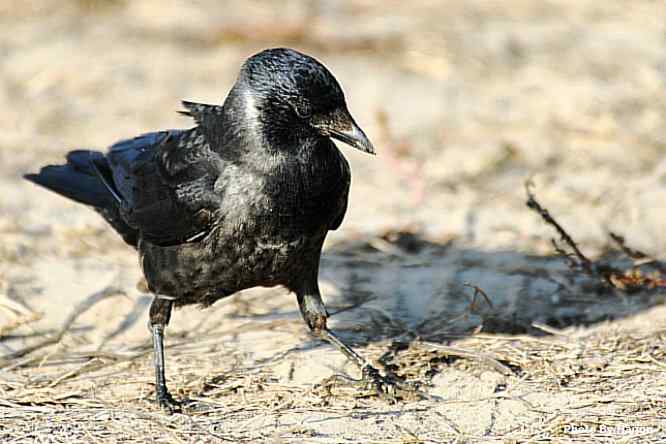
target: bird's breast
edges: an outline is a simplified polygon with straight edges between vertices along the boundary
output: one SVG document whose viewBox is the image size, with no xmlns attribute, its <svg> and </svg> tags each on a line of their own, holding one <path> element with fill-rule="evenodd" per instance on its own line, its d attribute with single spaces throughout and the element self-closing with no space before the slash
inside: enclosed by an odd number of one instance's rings
<svg viewBox="0 0 666 444">
<path fill-rule="evenodd" d="M 349 189 L 349 168 L 339 152 L 332 152 L 333 156 L 321 156 L 310 159 L 281 158 L 267 163 L 270 167 L 262 170 L 235 166 L 226 167 L 216 184 L 222 203 L 222 217 L 231 225 L 255 225 L 258 233 L 280 238 L 293 239 L 328 227 L 344 208 L 344 199 Z"/>
<path fill-rule="evenodd" d="M 255 286 L 288 285 L 291 279 L 311 274 L 309 267 L 316 266 L 326 234 L 333 221 L 344 211 L 346 194 L 349 186 L 349 170 L 337 162 L 323 162 L 282 164 L 268 171 L 259 171 L 232 165 L 226 167 L 216 182 L 215 191 L 219 196 L 221 204 L 210 232 L 204 237 L 194 242 L 162 248 L 143 241 L 139 248 L 142 253 L 144 273 L 151 288 L 155 291 L 178 296 L 177 305 L 197 302 L 206 304 L 236 291 Z"/>
<path fill-rule="evenodd" d="M 270 208 L 280 223 L 289 223 L 290 220 L 298 225 L 304 223 L 312 229 L 328 226 L 333 219 L 340 213 L 341 198 L 347 194 L 349 185 L 349 172 L 345 160 L 339 156 L 315 157 L 307 162 L 286 162 L 274 171 L 274 174 L 267 176 L 264 183 L 263 192 L 270 203 Z M 331 154 L 338 154 L 336 148 Z"/>
</svg>

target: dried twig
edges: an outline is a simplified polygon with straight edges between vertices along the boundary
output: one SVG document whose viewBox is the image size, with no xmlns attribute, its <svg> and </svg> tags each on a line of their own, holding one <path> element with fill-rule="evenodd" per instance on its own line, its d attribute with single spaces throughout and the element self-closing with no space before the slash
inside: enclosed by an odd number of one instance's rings
<svg viewBox="0 0 666 444">
<path fill-rule="evenodd" d="M 474 289 L 474 293 L 472 297 L 472 301 L 470 304 L 470 309 L 473 313 L 476 309 L 476 299 L 479 294 L 491 309 L 494 308 L 492 303 L 486 292 L 478 286 L 466 282 L 462 285 Z"/>
<path fill-rule="evenodd" d="M 610 232 L 609 235 L 613 241 L 615 241 L 619 248 L 629 257 L 633 259 L 644 259 L 648 258 L 648 255 L 636 249 L 627 246 L 625 242 L 625 238 L 622 236 L 613 232 Z"/>
<path fill-rule="evenodd" d="M 542 207 L 535 197 L 531 190 L 533 186 L 533 182 L 529 180 L 525 182 L 525 190 L 528 198 L 526 205 L 531 209 L 537 212 L 547 224 L 553 226 L 560 236 L 561 240 L 567 244 L 573 251 L 579 262 L 578 263 L 583 269 L 591 273 L 594 269 L 593 262 L 586 257 L 580 250 L 577 245 L 568 233 L 564 229 L 550 214 L 548 210 Z M 561 254 L 567 257 L 571 257 L 559 248 L 554 238 L 552 241 L 557 251 Z"/>
<path fill-rule="evenodd" d="M 500 373 L 506 376 L 513 376 L 514 372 L 508 367 L 499 362 L 492 354 L 480 352 L 465 350 L 459 348 L 447 346 L 440 344 L 427 341 L 419 341 L 418 343 L 428 347 L 433 348 L 447 355 L 455 356 L 479 361 L 491 367 Z"/>
<path fill-rule="evenodd" d="M 9 333 L 21 326 L 41 319 L 42 315 L 41 313 L 35 313 L 20 303 L 11 299 L 4 295 L 0 294 L 0 310 L 6 312 L 14 318 L 4 324 L 0 325 L 0 340 Z"/>
<path fill-rule="evenodd" d="M 89 309 L 94 305 L 102 300 L 115 295 L 124 294 L 124 291 L 118 288 L 109 286 L 89 296 L 77 305 L 65 321 L 63 325 L 56 335 L 50 338 L 45 339 L 38 343 L 13 352 L 0 358 L 0 365 L 4 366 L 9 364 L 13 360 L 20 358 L 45 347 L 59 343 L 78 317 Z"/>
<path fill-rule="evenodd" d="M 552 242 L 557 253 L 568 259 L 571 268 L 577 267 L 582 269 L 590 275 L 600 276 L 606 283 L 615 288 L 629 292 L 657 288 L 666 288 L 666 279 L 658 272 L 652 275 L 645 275 L 636 266 L 626 270 L 621 270 L 608 264 L 593 262 L 582 253 L 573 239 L 564 229 L 536 199 L 531 190 L 533 183 L 529 179 L 525 184 L 525 188 L 528 198 L 526 205 L 540 215 L 546 223 L 554 227 L 564 242 L 573 250 L 573 254 L 568 253 L 560 247 L 553 238 Z M 647 254 L 626 246 L 624 237 L 614 233 L 610 233 L 611 237 L 626 255 L 632 259 L 647 259 Z"/>
</svg>

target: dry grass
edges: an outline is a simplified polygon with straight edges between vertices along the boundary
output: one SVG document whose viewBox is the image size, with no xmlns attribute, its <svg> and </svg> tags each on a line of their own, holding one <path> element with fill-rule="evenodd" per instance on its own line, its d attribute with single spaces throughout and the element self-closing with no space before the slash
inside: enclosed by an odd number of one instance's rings
<svg viewBox="0 0 666 444">
<path fill-rule="evenodd" d="M 313 424 L 303 426 L 303 420 L 312 416 L 362 418 L 396 409 L 366 392 L 323 384 L 313 386 L 283 382 L 272 371 L 287 354 L 279 352 L 266 360 L 249 364 L 237 350 L 226 350 L 222 355 L 215 345 L 223 335 L 220 330 L 175 334 L 169 340 L 169 372 L 178 397 L 187 400 L 185 414 L 165 415 L 152 404 L 152 379 L 151 346 L 149 342 L 91 351 L 88 345 L 61 348 L 60 339 L 77 334 L 67 330 L 86 309 L 118 292 L 108 289 L 92 295 L 71 313 L 62 329 L 37 347 L 22 352 L 0 370 L 0 441 L 5 442 L 145 442 L 147 436 L 155 442 L 307 442 L 309 438 L 327 441 Z M 489 438 L 500 437 L 507 442 L 540 442 L 558 438 L 570 442 L 598 442 L 604 438 L 651 443 L 664 442 L 666 417 L 666 385 L 660 382 L 666 369 L 666 330 L 657 328 L 642 332 L 603 326 L 590 330 L 560 330 L 538 325 L 549 333 L 548 337 L 488 335 L 481 333 L 457 341 L 455 348 L 420 340 L 375 343 L 362 350 L 405 381 L 417 383 L 427 393 L 437 378 L 455 370 L 486 378 L 494 374 L 494 392 L 485 397 L 450 399 L 445 388 L 420 401 L 401 401 L 399 411 L 455 408 L 491 400 L 499 411 L 508 403 L 520 403 L 520 416 L 533 419 L 512 428 L 494 430 Z M 422 443 L 469 439 L 452 423 L 450 429 L 432 433 L 406 429 L 401 437 L 362 441 L 382 443 Z M 558 408 L 544 408 L 543 397 L 550 393 L 576 400 Z M 253 427 L 258 418 L 273 418 L 273 427 Z M 274 323 L 254 325 L 251 330 L 275 329 Z"/>
</svg>

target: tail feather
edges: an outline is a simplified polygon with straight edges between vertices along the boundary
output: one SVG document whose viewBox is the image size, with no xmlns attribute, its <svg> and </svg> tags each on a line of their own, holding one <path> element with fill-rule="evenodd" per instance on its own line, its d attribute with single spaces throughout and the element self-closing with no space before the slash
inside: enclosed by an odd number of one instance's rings
<svg viewBox="0 0 666 444">
<path fill-rule="evenodd" d="M 67 153 L 67 163 L 63 165 L 51 165 L 44 167 L 36 174 L 25 174 L 24 178 L 68 198 L 80 203 L 94 207 L 123 238 L 127 244 L 137 247 L 138 232 L 127 223 L 123 218 L 120 211 L 121 200 L 112 182 L 112 175 L 105 157 L 101 152 L 82 150 L 77 150 Z"/>
<path fill-rule="evenodd" d="M 91 175 L 95 173 L 92 167 L 91 160 L 99 158 L 103 159 L 104 155 L 98 151 L 82 150 L 74 150 L 67 153 L 66 156 L 67 164 L 71 166 L 79 172 L 84 173 Z"/>
<path fill-rule="evenodd" d="M 93 157 L 103 156 L 100 152 L 79 150 L 68 153 L 66 165 L 52 165 L 44 167 L 36 174 L 27 174 L 23 177 L 30 181 L 64 196 L 83 204 L 99 208 L 103 208 L 112 205 L 114 197 L 109 191 L 97 174 L 91 162 Z"/>
</svg>

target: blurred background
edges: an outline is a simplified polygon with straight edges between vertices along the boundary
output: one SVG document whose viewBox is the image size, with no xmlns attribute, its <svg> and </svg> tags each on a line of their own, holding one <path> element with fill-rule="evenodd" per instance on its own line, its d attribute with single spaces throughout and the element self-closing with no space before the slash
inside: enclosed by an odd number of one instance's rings
<svg viewBox="0 0 666 444">
<path fill-rule="evenodd" d="M 346 228 L 364 230 L 414 223 L 431 233 L 463 235 L 488 247 L 524 246 L 524 237 L 539 234 L 539 221 L 522 210 L 522 181 L 535 174 L 541 194 L 575 224 L 587 240 L 604 242 L 604 226 L 617 224 L 643 248 L 664 252 L 664 198 L 666 131 L 666 3 L 651 1 L 460 1 L 199 1 L 115 0 L 21 1 L 5 0 L 0 7 L 0 106 L 4 130 L 0 136 L 2 187 L 22 192 L 2 194 L 2 207 L 11 211 L 29 205 L 22 194 L 31 189 L 31 200 L 46 200 L 69 205 L 53 196 L 17 183 L 19 175 L 48 161 L 57 161 L 67 149 L 79 146 L 104 146 L 145 131 L 190 125 L 188 120 L 175 114 L 181 98 L 221 104 L 244 59 L 263 48 L 288 45 L 317 57 L 332 70 L 344 87 L 351 110 L 379 149 L 375 159 L 345 150 L 354 167 L 354 187 Z M 74 213 L 86 209 L 72 206 Z"/>
<path fill-rule="evenodd" d="M 331 69 L 344 87 L 351 110 L 377 146 L 379 154 L 375 159 L 344 149 L 354 168 L 353 198 L 345 227 L 349 230 L 373 230 L 395 225 L 418 224 L 433 235 L 461 235 L 490 247 L 535 247 L 527 237 L 547 232 L 537 219 L 523 210 L 522 181 L 534 174 L 539 192 L 587 241 L 605 243 L 605 225 L 621 226 L 637 247 L 664 252 L 664 197 L 666 133 L 666 3 L 651 1 L 452 1 L 204 1 L 110 0 L 26 1 L 4 0 L 0 6 L 0 107 L 4 130 L 0 136 L 0 178 L 3 190 L 2 209 L 11 212 L 42 201 L 57 203 L 58 209 L 86 213 L 84 209 L 17 182 L 20 174 L 46 162 L 58 161 L 70 147 L 104 146 L 145 131 L 191 125 L 187 119 L 176 114 L 181 98 L 221 104 L 244 59 L 265 47 L 290 46 L 315 56 Z M 97 224 L 93 215 L 84 222 Z"/>
</svg>

